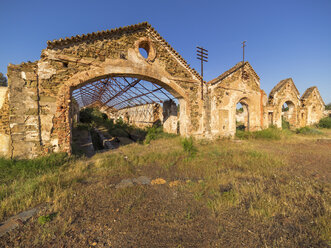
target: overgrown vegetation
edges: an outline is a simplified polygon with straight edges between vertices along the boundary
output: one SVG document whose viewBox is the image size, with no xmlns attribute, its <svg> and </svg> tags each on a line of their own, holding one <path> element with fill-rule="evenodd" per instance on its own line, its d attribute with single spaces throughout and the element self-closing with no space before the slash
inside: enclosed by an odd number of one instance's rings
<svg viewBox="0 0 331 248">
<path fill-rule="evenodd" d="M 321 135 L 322 133 L 321 131 L 315 128 L 309 127 L 305 126 L 307 127 L 304 127 L 296 129 L 296 133 L 298 134 L 309 135 Z"/>
<path fill-rule="evenodd" d="M 237 130 L 236 135 L 237 138 L 242 139 L 256 139 L 275 140 L 279 140 L 283 137 L 286 137 L 288 134 L 288 132 L 283 131 L 279 129 L 272 127 L 270 127 L 270 128 L 259 131 L 251 132 L 239 130 Z"/>
<path fill-rule="evenodd" d="M 109 134 L 114 137 L 125 137 L 130 138 L 136 141 L 139 140 L 144 140 L 147 133 L 147 131 L 130 125 L 126 123 L 120 118 L 115 121 L 111 119 L 108 119 L 107 115 L 94 108 L 85 108 L 80 111 L 80 123 L 76 124 L 78 128 L 87 128 L 90 130 L 96 127 L 103 127 L 107 129 Z M 96 144 L 97 148 L 100 145 Z"/>
<path fill-rule="evenodd" d="M 282 117 L 282 129 L 290 129 L 290 123 L 287 121 Z"/>
<path fill-rule="evenodd" d="M 11 160 L 3 158 L 0 158 L 0 221 L 6 216 L 13 214 L 46 201 L 55 194 L 58 190 L 62 190 L 72 184 L 71 178 L 67 176 L 57 177 L 69 169 L 65 166 L 75 162 L 75 157 L 70 157 L 64 153 L 56 153 L 51 155 L 30 160 Z"/>
<path fill-rule="evenodd" d="M 192 158 L 195 157 L 196 153 L 197 153 L 197 149 L 194 145 L 193 138 L 191 137 L 187 138 L 183 138 L 181 141 L 182 146 L 184 151 L 187 153 L 188 157 L 188 158 Z"/>
<path fill-rule="evenodd" d="M 327 117 L 323 118 L 319 121 L 318 126 L 318 127 L 323 128 L 331 129 L 331 117 Z"/>
<path fill-rule="evenodd" d="M 331 110 L 331 103 L 330 103 L 326 105 L 325 106 L 325 110 Z"/>
<path fill-rule="evenodd" d="M 42 202 L 48 201 L 53 203 L 49 213 L 43 214 L 36 226 L 44 225 L 51 220 L 50 213 L 60 212 L 51 224 L 61 231 L 55 235 L 60 239 L 67 239 L 66 231 L 74 232 L 75 228 L 68 229 L 68 226 L 83 224 L 85 219 L 76 215 L 78 210 L 91 215 L 94 223 L 98 223 L 99 214 L 93 212 L 96 208 L 88 208 L 92 204 L 98 205 L 98 199 L 109 198 L 109 193 L 117 222 L 109 222 L 108 229 L 123 228 L 133 228 L 138 220 L 154 221 L 150 228 L 167 224 L 167 230 L 179 231 L 196 223 L 199 231 L 216 233 L 214 247 L 229 247 L 226 242 L 230 240 L 233 247 L 240 247 L 243 239 L 248 243 L 247 247 L 326 247 L 330 239 L 331 224 L 329 184 L 299 172 L 302 162 L 296 160 L 296 151 L 290 152 L 298 135 L 294 134 L 291 142 L 283 141 L 281 147 L 277 141 L 273 141 L 276 134 L 284 135 L 284 130 L 272 129 L 266 133 L 254 132 L 255 137 L 262 137 L 268 141 L 251 140 L 239 144 L 228 140 L 222 140 L 215 142 L 194 142 L 192 138 L 183 139 L 179 137 L 168 139 L 164 137 L 151 143 L 147 150 L 145 145 L 136 143 L 121 148 L 117 151 L 99 154 L 88 160 L 70 161 L 65 155 L 59 155 L 49 170 L 38 169 L 28 177 L 18 171 L 10 170 L 12 180 L 4 180 L 6 172 L 2 173 L 1 189 L 0 220 Z M 171 187 L 169 183 L 164 185 L 145 187 L 136 186 L 125 189 L 110 188 L 110 184 L 117 183 L 126 178 L 136 178 L 143 175 L 153 178 L 164 178 L 167 182 L 180 182 Z M 314 160 L 329 161 L 329 150 L 321 144 L 318 148 L 315 143 L 310 150 L 311 161 L 318 166 L 319 162 Z M 45 243 L 50 232 L 43 227 L 33 229 L 36 234 L 36 244 L 43 246 L 38 235 L 45 235 Z M 163 134 L 158 128 L 153 128 L 150 132 L 153 137 Z M 213 220 L 205 230 L 207 218 Z M 183 159 L 189 154 L 196 154 L 188 159 Z M 238 235 L 239 239 L 233 239 L 233 235 Z M 1 160 L 7 163 L 13 163 L 6 160 Z M 307 142 L 305 148 L 311 143 Z M 182 210 L 183 203 L 186 207 Z"/>
<path fill-rule="evenodd" d="M 0 156 L 0 181 L 1 185 L 11 183 L 16 180 L 24 179 L 25 180 L 38 177 L 44 174 L 58 170 L 61 166 L 75 159 L 72 156 L 71 158 L 65 153 L 54 153 L 54 154 L 47 156 L 34 159 L 30 160 L 26 159 L 27 160 L 13 160 L 2 158 Z M 0 201 L 1 199 L 1 190 L 0 193 Z"/>
<path fill-rule="evenodd" d="M 161 126 L 153 126 L 149 128 L 146 128 L 147 133 L 144 142 L 145 144 L 149 144 L 152 140 L 155 140 L 165 138 L 172 138 L 178 136 L 174 134 L 171 134 L 163 132 L 163 127 Z"/>
</svg>

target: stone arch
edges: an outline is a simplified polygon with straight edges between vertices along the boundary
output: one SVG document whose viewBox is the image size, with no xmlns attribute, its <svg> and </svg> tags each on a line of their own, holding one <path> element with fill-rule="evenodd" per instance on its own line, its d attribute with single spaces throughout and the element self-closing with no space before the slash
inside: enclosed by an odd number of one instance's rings
<svg viewBox="0 0 331 248">
<path fill-rule="evenodd" d="M 300 95 L 292 79 L 288 78 L 279 82 L 272 90 L 269 95 L 268 103 L 267 107 L 273 111 L 272 114 L 273 123 L 276 127 L 281 128 L 282 126 L 282 107 L 285 103 L 289 102 L 291 105 L 291 110 L 293 110 L 293 114 L 291 111 L 291 119 L 290 124 L 291 128 L 297 128 L 299 125 L 299 119 L 298 115 L 300 111 Z"/>
<path fill-rule="evenodd" d="M 56 142 L 58 147 L 55 150 L 59 149 L 60 151 L 71 152 L 71 137 L 72 139 L 71 130 L 70 111 L 71 105 L 70 103 L 73 90 L 79 88 L 88 83 L 110 76 L 124 76 L 133 77 L 156 83 L 157 84 L 165 89 L 178 99 L 181 106 L 180 109 L 179 119 L 181 119 L 180 134 L 184 136 L 187 135 L 190 128 L 190 124 L 187 117 L 189 116 L 190 105 L 187 92 L 171 80 L 164 78 L 159 78 L 157 73 L 150 75 L 150 73 L 140 74 L 139 70 L 135 71 L 136 68 L 132 67 L 128 68 L 122 68 L 124 73 L 118 73 L 116 68 L 107 68 L 107 74 L 102 74 L 105 72 L 105 68 L 101 68 L 94 70 L 80 72 L 74 75 L 66 82 L 61 87 L 57 95 L 56 111 L 55 116 L 55 123 L 59 123 L 54 126 L 52 135 L 58 137 Z M 128 69 L 131 73 L 125 73 Z"/>
<path fill-rule="evenodd" d="M 241 118 L 244 126 L 245 127 L 245 131 L 249 131 L 250 129 L 250 105 L 249 107 L 251 101 L 246 97 L 242 97 L 236 102 L 235 107 L 236 107 L 239 102 L 242 106 L 243 110 Z M 235 121 L 237 125 L 238 117 L 239 117 L 236 108 Z"/>
<path fill-rule="evenodd" d="M 298 126 L 298 120 L 299 106 L 298 106 L 291 100 L 285 100 L 281 101 L 284 103 L 280 104 L 280 106 L 282 109 L 286 102 L 288 109 L 287 111 L 283 111 L 283 109 L 277 111 L 280 112 L 281 112 L 281 121 L 283 120 L 288 122 L 289 123 L 291 128 L 294 128 Z"/>
</svg>

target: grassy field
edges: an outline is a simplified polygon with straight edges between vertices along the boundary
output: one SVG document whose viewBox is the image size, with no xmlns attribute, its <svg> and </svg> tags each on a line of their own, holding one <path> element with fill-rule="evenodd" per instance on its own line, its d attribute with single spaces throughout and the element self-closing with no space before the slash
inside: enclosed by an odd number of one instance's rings
<svg viewBox="0 0 331 248">
<path fill-rule="evenodd" d="M 0 160 L 0 219 L 3 220 L 14 214 L 47 201 L 48 207 L 23 226 L 0 239 L 0 246 L 53 247 L 89 247 L 231 247 L 329 247 L 331 243 L 330 183 L 331 179 L 331 142 L 323 140 L 331 137 L 331 131 L 326 129 L 311 132 L 306 130 L 294 132 L 271 129 L 263 132 L 239 134 L 240 140 L 195 141 L 174 136 L 155 140 L 151 139 L 147 144 L 133 144 L 111 151 L 98 154 L 91 158 L 70 158 L 63 154 L 59 154 L 31 161 L 16 161 Z M 118 190 L 113 186 L 127 178 L 136 178 L 140 176 L 146 176 L 152 179 L 161 178 L 165 180 L 166 184 L 146 186 L 135 186 Z"/>
</svg>

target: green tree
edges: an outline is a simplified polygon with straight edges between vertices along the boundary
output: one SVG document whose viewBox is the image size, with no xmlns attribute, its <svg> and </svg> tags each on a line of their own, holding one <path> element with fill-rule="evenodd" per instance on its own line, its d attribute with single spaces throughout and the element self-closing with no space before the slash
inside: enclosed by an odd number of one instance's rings
<svg viewBox="0 0 331 248">
<path fill-rule="evenodd" d="M 0 71 L 0 86 L 7 86 L 7 79 Z"/>
<path fill-rule="evenodd" d="M 325 108 L 327 110 L 331 110 L 331 103 L 330 103 L 326 105 Z"/>
</svg>

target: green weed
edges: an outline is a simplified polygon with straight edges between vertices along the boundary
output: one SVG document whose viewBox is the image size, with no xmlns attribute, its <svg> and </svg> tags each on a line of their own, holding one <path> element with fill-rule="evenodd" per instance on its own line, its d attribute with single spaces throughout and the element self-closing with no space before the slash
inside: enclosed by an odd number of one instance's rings
<svg viewBox="0 0 331 248">
<path fill-rule="evenodd" d="M 53 213 L 43 216 L 38 217 L 38 223 L 41 225 L 43 225 L 51 221 L 56 217 L 57 213 Z"/>
</svg>

